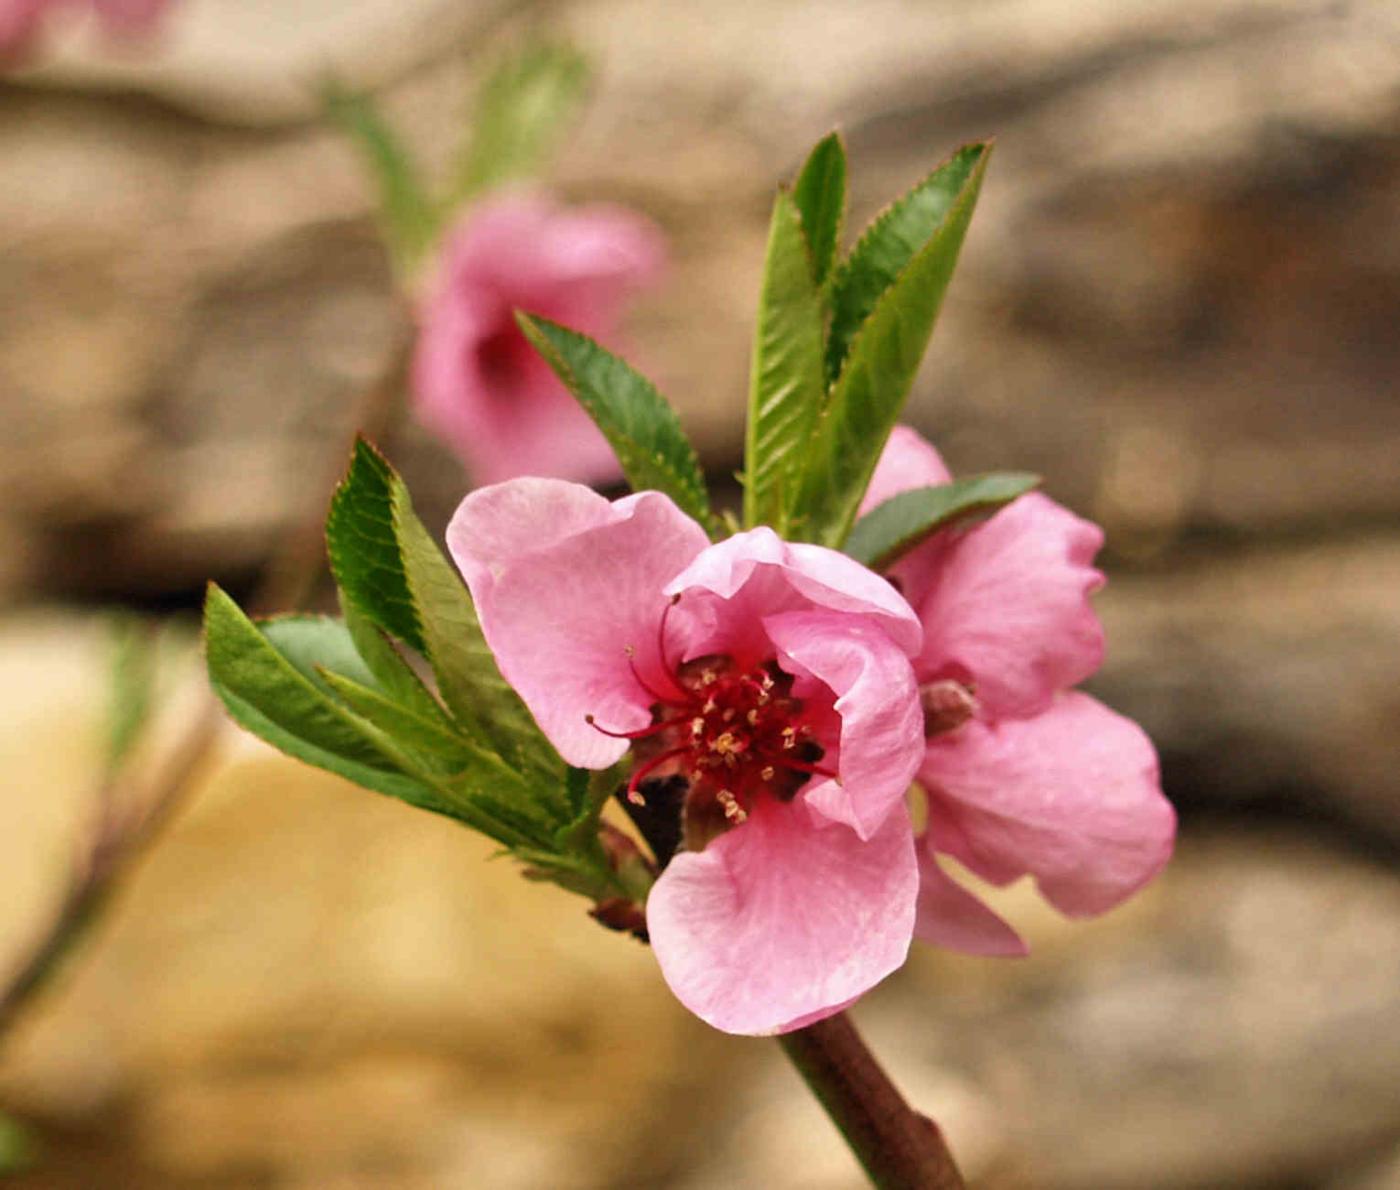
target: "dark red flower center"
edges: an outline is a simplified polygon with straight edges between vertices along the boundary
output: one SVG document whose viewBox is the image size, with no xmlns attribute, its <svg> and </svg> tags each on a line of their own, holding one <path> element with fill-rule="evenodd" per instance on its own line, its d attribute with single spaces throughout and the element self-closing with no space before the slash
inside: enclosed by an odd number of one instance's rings
<svg viewBox="0 0 1400 1190">
<path fill-rule="evenodd" d="M 746 668 L 726 655 L 708 655 L 665 669 L 671 691 L 653 689 L 633 667 L 640 683 L 655 698 L 650 726 L 621 734 L 596 725 L 600 731 L 635 741 L 633 771 L 626 790 L 630 801 L 644 803 L 643 785 L 680 776 L 687 782 L 685 805 L 688 832 L 705 820 L 715 818 L 718 829 L 743 822 L 757 799 L 765 795 L 787 802 L 814 775 L 836 777 L 834 770 L 818 765 L 824 750 L 815 742 L 810 717 L 802 701 L 792 695 L 793 678 L 771 660 Z"/>
</svg>

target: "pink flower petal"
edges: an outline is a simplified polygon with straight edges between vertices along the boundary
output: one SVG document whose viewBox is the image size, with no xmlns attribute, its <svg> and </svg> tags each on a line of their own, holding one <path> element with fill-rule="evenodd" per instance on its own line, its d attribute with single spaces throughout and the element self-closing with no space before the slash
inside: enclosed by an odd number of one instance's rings
<svg viewBox="0 0 1400 1190">
<path fill-rule="evenodd" d="M 1031 716 L 1048 706 L 1056 691 L 1075 685 L 1098 669 L 1104 650 L 1103 631 L 1088 598 L 1104 581 L 1091 562 L 1102 542 L 1102 531 L 1036 492 L 1020 498 L 985 522 L 960 535 L 943 534 L 916 550 L 916 561 L 932 576 L 931 586 L 917 603 L 925 630 L 924 648 L 915 668 L 924 681 L 950 672 L 971 678 L 986 717 Z"/>
<path fill-rule="evenodd" d="M 660 234 L 646 219 L 615 207 L 560 208 L 540 196 L 514 195 L 478 204 L 449 236 L 434 285 L 420 308 L 420 333 L 412 368 L 412 384 L 418 416 L 462 456 L 479 482 L 488 483 L 533 473 L 592 481 L 616 480 L 621 471 L 605 439 L 520 332 L 513 318 L 516 308 L 547 317 L 604 340 L 615 332 L 626 300 L 658 277 L 665 256 Z"/>
<path fill-rule="evenodd" d="M 839 719 L 839 744 L 834 754 L 823 758 L 824 765 L 836 764 L 840 779 L 814 778 L 800 796 L 822 818 L 852 827 L 861 839 L 869 839 L 898 806 L 903 816 L 903 801 L 924 754 L 923 716 L 909 659 L 879 628 L 848 616 L 822 611 L 787 613 L 764 619 L 764 627 L 786 672 L 813 676 L 837 696 L 833 707 Z"/>
<path fill-rule="evenodd" d="M 951 481 L 952 476 L 935 448 L 911 427 L 900 425 L 894 428 L 883 451 L 859 509 L 862 516 L 893 496 L 915 488 L 945 484 Z"/>
<path fill-rule="evenodd" d="M 37 34 L 46 9 L 52 6 L 52 0 L 0 0 L 0 65 L 11 59 L 17 59 L 26 51 Z"/>
<path fill-rule="evenodd" d="M 843 554 L 820 546 L 784 542 L 769 528 L 762 526 L 734 536 L 709 548 L 667 585 L 668 594 L 684 594 L 681 633 L 688 657 L 711 651 L 726 652 L 742 660 L 764 658 L 768 644 L 762 625 L 763 617 L 815 607 L 869 617 L 906 653 L 917 651 L 922 634 L 917 617 L 901 596 L 883 579 Z"/>
<path fill-rule="evenodd" d="M 917 868 L 907 816 L 894 815 L 866 842 L 844 825 L 824 822 L 799 802 L 762 802 L 746 822 L 712 842 L 703 852 L 677 854 L 652 890 L 647 907 L 648 929 L 664 978 L 682 1003 L 713 1026 L 730 1033 L 757 1035 L 784 1032 L 837 1012 L 904 963 L 910 941 L 917 893 Z"/>
<path fill-rule="evenodd" d="M 108 36 L 130 37 L 146 35 L 152 31 L 163 16 L 170 4 L 170 0 L 92 0 L 92 4 Z"/>
<path fill-rule="evenodd" d="M 931 848 L 920 846 L 918 852 L 920 878 L 915 935 L 921 941 L 962 953 L 993 957 L 1023 957 L 1029 949 L 1013 928 L 975 896 L 953 880 L 939 865 Z"/>
<path fill-rule="evenodd" d="M 557 481 L 517 480 L 470 494 L 458 510 L 448 531 L 448 546 L 470 588 L 487 641 L 505 678 L 516 689 L 553 745 L 570 765 L 601 769 L 621 758 L 629 742 L 609 737 L 587 722 L 586 715 L 612 731 L 636 730 L 650 722 L 649 708 L 655 701 L 633 674 L 633 665 L 655 685 L 662 685 L 657 629 L 667 602 L 663 585 L 707 546 L 705 532 L 659 492 L 642 492 L 610 504 L 587 489 Z"/>
<path fill-rule="evenodd" d="M 929 837 L 935 849 L 952 855 L 976 873 L 999 884 L 1030 873 L 1047 899 L 1068 915 L 1089 916 L 1111 909 L 1149 881 L 1170 857 L 1175 831 L 1175 812 L 1160 790 L 1157 760 L 1152 744 L 1137 725 L 1080 692 L 1064 692 L 1038 717 L 990 724 L 975 721 L 930 742 L 920 776 L 929 796 Z"/>
</svg>

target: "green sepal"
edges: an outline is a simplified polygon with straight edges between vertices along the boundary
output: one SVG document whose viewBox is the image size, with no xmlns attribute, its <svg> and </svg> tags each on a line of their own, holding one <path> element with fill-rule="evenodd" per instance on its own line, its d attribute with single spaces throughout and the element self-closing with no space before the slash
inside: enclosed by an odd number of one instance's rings
<svg viewBox="0 0 1400 1190">
<path fill-rule="evenodd" d="M 803 462 L 790 515 L 791 536 L 839 548 L 849 531 L 884 446 L 906 400 L 931 335 L 976 202 L 987 159 L 987 147 L 979 146 L 956 155 L 949 180 L 962 179 L 938 226 L 878 298 L 853 340 L 807 448 L 802 453 Z"/>
<path fill-rule="evenodd" d="M 517 310 L 516 319 L 522 331 L 596 423 L 613 448 L 634 491 L 653 489 L 666 493 L 684 511 L 714 535 L 721 528 L 712 510 L 699 461 L 671 405 L 647 379 L 588 337 L 541 317 Z"/>
<path fill-rule="evenodd" d="M 806 160 L 793 189 L 793 197 L 800 215 L 802 228 L 810 253 L 815 285 L 822 286 L 831 274 L 839 249 L 846 209 L 847 162 L 844 144 L 838 131 L 834 131 L 817 143 Z"/>
<path fill-rule="evenodd" d="M 908 490 L 885 500 L 856 522 L 843 547 L 845 553 L 873 569 L 883 570 L 936 532 L 994 512 L 1040 485 L 1040 477 L 1029 473 L 1006 472 L 969 476 L 945 484 Z"/>
<path fill-rule="evenodd" d="M 824 351 L 824 312 L 802 216 L 793 195 L 780 189 L 774 203 L 752 354 L 746 437 L 746 469 L 744 479 L 744 525 L 770 524 L 781 534 L 785 529 L 785 501 L 802 449 L 810 435 L 825 396 Z"/>
</svg>

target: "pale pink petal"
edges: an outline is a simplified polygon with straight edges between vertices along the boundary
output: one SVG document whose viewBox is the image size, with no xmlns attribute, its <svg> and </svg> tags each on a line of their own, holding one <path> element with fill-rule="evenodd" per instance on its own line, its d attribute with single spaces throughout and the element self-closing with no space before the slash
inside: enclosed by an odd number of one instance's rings
<svg viewBox="0 0 1400 1190">
<path fill-rule="evenodd" d="M 971 678 L 986 717 L 1032 716 L 1047 707 L 1056 691 L 1076 684 L 1097 670 L 1105 649 L 1102 628 L 1088 598 L 1104 581 L 1091 562 L 1102 542 L 1101 530 L 1036 492 L 1019 498 L 987 521 L 961 534 L 943 534 L 921 547 L 912 561 L 928 565 L 933 583 L 917 604 L 925 630 L 924 647 L 916 667 L 923 681 L 949 673 Z"/>
<path fill-rule="evenodd" d="M 0 62 L 20 57 L 37 35 L 45 9 L 51 6 L 51 0 L 0 0 Z"/>
<path fill-rule="evenodd" d="M 589 714 L 610 731 L 632 730 L 648 724 L 654 699 L 633 675 L 632 662 L 653 686 L 662 686 L 657 629 L 667 602 L 663 585 L 706 547 L 705 532 L 661 493 L 643 492 L 609 504 L 582 488 L 536 480 L 518 480 L 468 495 L 449 529 L 449 547 L 471 589 L 484 634 L 504 677 L 522 697 L 551 743 L 569 764 L 600 769 L 618 760 L 627 749 L 628 741 L 609 737 L 586 721 Z"/>
<path fill-rule="evenodd" d="M 940 866 L 931 848 L 920 846 L 918 850 L 920 881 L 915 929 L 915 937 L 924 942 L 962 953 L 993 957 L 1020 957 L 1028 953 L 1026 945 L 1013 928 L 975 896 L 953 880 Z"/>
<path fill-rule="evenodd" d="M 869 617 L 907 654 L 917 651 L 922 634 L 917 617 L 901 596 L 882 578 L 845 555 L 818 545 L 787 543 L 765 526 L 732 536 L 708 550 L 668 583 L 667 592 L 684 596 L 678 608 L 678 633 L 688 656 L 711 651 L 728 653 L 743 661 L 762 659 L 768 650 L 761 619 L 784 612 L 819 608 Z"/>
<path fill-rule="evenodd" d="M 861 516 L 893 496 L 912 489 L 949 483 L 952 477 L 935 448 L 914 429 L 901 425 L 894 428 L 881 455 L 859 510 Z"/>
<path fill-rule="evenodd" d="M 411 371 L 415 405 L 419 417 L 462 457 L 478 482 L 491 483 L 526 474 L 544 474 L 602 483 L 620 478 L 620 467 L 604 437 L 517 328 L 515 310 L 543 316 L 605 341 L 616 331 L 625 302 L 659 275 L 664 251 L 660 233 L 646 220 L 624 209 L 609 207 L 561 208 L 540 195 L 512 194 L 476 205 L 449 236 L 433 283 L 419 310 L 420 331 Z"/>
<path fill-rule="evenodd" d="M 677 854 L 651 891 L 647 906 L 648 931 L 664 977 L 681 1002 L 712 1026 L 730 1033 L 757 1035 L 784 1032 L 837 1012 L 904 963 L 911 937 L 918 880 L 913 840 L 907 817 L 894 815 L 866 842 L 847 827 L 814 817 L 801 802 L 760 802 L 748 821 L 711 842 L 703 852 Z"/>
<path fill-rule="evenodd" d="M 125 37 L 146 35 L 154 29 L 170 5 L 170 0 L 91 0 L 105 31 L 110 35 Z"/>
<path fill-rule="evenodd" d="M 778 652 L 779 664 L 786 672 L 814 677 L 836 695 L 834 709 L 840 721 L 837 746 L 823 758 L 823 765 L 837 767 L 839 779 L 816 778 L 805 787 L 801 797 L 822 818 L 852 827 L 862 839 L 869 839 L 897 807 L 903 816 L 904 799 L 924 754 L 923 716 L 909 659 L 879 628 L 850 616 L 824 611 L 787 613 L 764 619 L 764 629 Z"/>
<path fill-rule="evenodd" d="M 935 849 L 950 854 L 984 878 L 1000 884 L 1030 873 L 1047 899 L 1067 914 L 1086 917 L 1111 909 L 1151 879 L 1170 857 L 1175 831 L 1175 813 L 1161 791 L 1155 750 L 1139 726 L 1080 692 L 1063 692 L 1041 716 L 991 724 L 975 721 L 930 742 L 920 776 L 929 798 L 929 837 Z"/>
</svg>

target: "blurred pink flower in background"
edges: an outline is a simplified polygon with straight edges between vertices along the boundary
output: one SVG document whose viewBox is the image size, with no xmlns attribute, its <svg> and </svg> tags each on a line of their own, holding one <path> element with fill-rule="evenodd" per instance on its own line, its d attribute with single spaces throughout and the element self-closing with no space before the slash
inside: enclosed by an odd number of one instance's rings
<svg viewBox="0 0 1400 1190">
<path fill-rule="evenodd" d="M 170 0 L 0 0 L 0 60 L 19 58 L 29 50 L 49 16 L 67 10 L 87 9 L 95 14 L 104 34 L 113 40 L 141 36 L 152 32 L 170 4 Z"/>
<path fill-rule="evenodd" d="M 785 543 L 763 526 L 710 545 L 704 531 L 661 493 L 646 491 L 611 503 L 582 485 L 547 479 L 519 479 L 475 491 L 464 500 L 448 530 L 448 545 L 472 592 L 486 638 L 500 667 L 564 759 L 580 768 L 605 769 L 635 747 L 630 796 L 676 800 L 688 848 L 673 857 L 649 894 L 645 921 L 663 975 L 679 999 L 702 1019 L 727 1032 L 757 1034 L 790 1030 L 840 1010 L 903 963 L 913 934 L 919 874 L 905 796 L 924 751 L 923 719 L 911 663 L 922 635 L 913 611 L 886 581 L 841 553 L 818 546 Z"/>
<path fill-rule="evenodd" d="M 939 533 L 898 562 L 890 574 L 923 622 L 924 642 L 914 665 L 924 703 L 928 741 L 918 778 L 928 797 L 928 827 L 918 845 L 921 880 L 917 937 L 952 949 L 981 954 L 1023 954 L 1025 944 L 1004 921 L 941 870 L 936 855 L 946 853 L 996 885 L 1030 874 L 1047 900 L 1069 916 L 1096 916 L 1121 902 L 1152 878 L 1170 857 L 1175 833 L 1175 814 L 1160 790 L 1156 750 L 1138 726 L 1072 687 L 1098 670 L 1104 651 L 1103 631 L 1088 598 L 1104 581 L 1091 562 L 1102 543 L 1102 531 L 1037 492 L 1014 501 L 981 525 Z M 910 428 L 898 427 L 889 440 L 861 511 L 909 488 L 946 483 L 951 477 L 935 449 Z"/>
<path fill-rule="evenodd" d="M 658 279 L 664 260 L 664 241 L 656 226 L 632 211 L 610 206 L 562 207 L 542 196 L 514 194 L 473 205 L 449 235 L 431 289 L 419 309 L 420 334 L 411 371 L 417 416 L 463 459 L 477 485 L 529 474 L 555 476 L 587 482 L 606 482 L 620 478 L 620 468 L 606 440 L 519 331 L 512 314 L 517 309 L 543 316 L 605 342 L 615 332 L 629 297 Z"/>
</svg>

